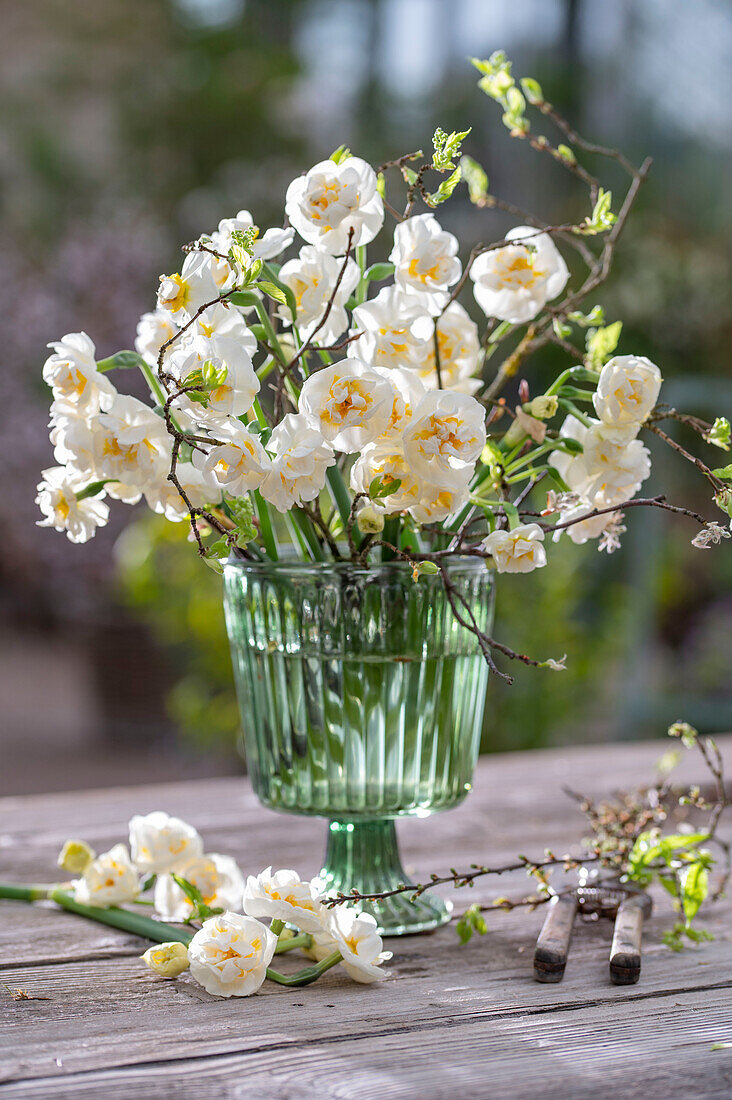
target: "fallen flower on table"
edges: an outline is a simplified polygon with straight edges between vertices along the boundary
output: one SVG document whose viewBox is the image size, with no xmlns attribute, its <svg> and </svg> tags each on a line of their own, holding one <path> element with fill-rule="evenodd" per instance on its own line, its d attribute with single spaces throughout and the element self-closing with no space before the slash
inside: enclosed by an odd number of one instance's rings
<svg viewBox="0 0 732 1100">
<path fill-rule="evenodd" d="M 291 987 L 308 985 L 341 962 L 349 978 L 364 985 L 387 976 L 380 966 L 392 955 L 384 950 L 374 918 L 344 907 L 335 914 L 320 901 L 321 882 L 302 880 L 296 870 L 266 870 L 245 880 L 233 857 L 216 853 L 203 855 L 203 840 L 191 825 L 162 811 L 134 816 L 128 824 L 132 856 L 123 843 L 98 856 L 84 840 L 69 840 L 63 846 L 57 865 L 82 875 L 71 883 L 43 886 L 0 883 L 0 898 L 28 901 L 51 900 L 67 911 L 154 941 L 141 957 L 151 971 L 163 979 L 176 979 L 186 972 L 214 997 L 249 996 L 258 991 L 266 979 Z M 269 966 L 274 955 L 300 950 L 316 962 L 292 974 L 283 974 Z M 148 917 L 124 905 L 150 905 L 164 920 Z"/>
<path fill-rule="evenodd" d="M 189 957 L 186 945 L 178 941 L 173 941 L 160 944 L 145 951 L 141 958 L 153 972 L 165 978 L 175 978 L 189 968 Z"/>
<path fill-rule="evenodd" d="M 210 994 L 221 997 L 248 996 L 260 989 L 267 975 L 267 969 L 276 949 L 278 938 L 270 929 L 254 918 L 230 912 L 226 912 L 205 921 L 190 943 L 188 950 L 191 974 Z"/>
</svg>

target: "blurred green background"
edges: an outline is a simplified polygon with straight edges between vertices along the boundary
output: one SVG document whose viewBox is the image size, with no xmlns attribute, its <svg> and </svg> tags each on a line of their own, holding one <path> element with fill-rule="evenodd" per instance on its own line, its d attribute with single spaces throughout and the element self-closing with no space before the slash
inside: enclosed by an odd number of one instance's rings
<svg viewBox="0 0 732 1100">
<path fill-rule="evenodd" d="M 619 350 L 648 354 L 663 370 L 665 400 L 709 418 L 732 410 L 728 347 L 732 336 L 729 185 L 732 154 L 732 7 L 708 0 L 467 0 L 152 0 L 3 0 L 0 281 L 6 316 L 2 353 L 5 403 L 3 552 L 0 556 L 0 705 L 5 721 L 5 790 L 37 790 L 220 772 L 239 768 L 233 749 L 238 722 L 220 606 L 219 579 L 199 564 L 183 528 L 119 505 L 110 526 L 83 548 L 35 525 L 34 488 L 40 468 L 53 463 L 46 428 L 48 400 L 40 375 L 45 343 L 69 331 L 88 330 L 101 356 L 131 345 L 138 316 L 153 305 L 158 273 L 178 267 L 178 246 L 245 206 L 261 225 L 280 224 L 288 181 L 343 142 L 374 163 L 429 143 L 434 127 L 474 129 L 465 148 L 488 169 L 492 190 L 552 221 L 583 217 L 584 196 L 568 174 L 507 137 L 496 107 L 479 92 L 466 56 L 506 48 L 518 74 L 536 76 L 548 97 L 590 138 L 621 148 L 637 161 L 649 153 L 656 163 L 600 299 L 609 318 L 626 322 Z M 656 513 L 632 512 L 623 548 L 611 558 L 565 540 L 550 550 L 551 567 L 525 577 L 501 578 L 497 631 L 510 646 L 543 657 L 569 655 L 562 675 L 515 668 L 515 685 L 490 684 L 484 742 L 486 751 L 659 734 L 678 716 L 709 732 L 732 727 L 730 645 L 732 556 L 727 545 L 705 552 L 690 548 L 693 526 Z M 703 484 L 677 457 L 656 447 L 652 489 L 713 516 Z M 499 238 L 510 224 L 500 213 L 476 211 L 461 195 L 440 216 L 464 244 Z M 540 384 L 557 366 L 551 352 L 528 367 L 527 378 Z"/>
</svg>

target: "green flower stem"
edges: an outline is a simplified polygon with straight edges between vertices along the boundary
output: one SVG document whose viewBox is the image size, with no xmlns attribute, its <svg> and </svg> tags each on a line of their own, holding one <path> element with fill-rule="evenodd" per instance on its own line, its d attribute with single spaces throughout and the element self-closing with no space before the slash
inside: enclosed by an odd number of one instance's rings
<svg viewBox="0 0 732 1100">
<path fill-rule="evenodd" d="M 104 908 L 84 905 L 76 902 L 68 892 L 57 886 L 49 890 L 46 896 L 68 911 L 98 922 L 142 937 L 160 943 L 175 941 L 188 944 L 193 937 L 193 933 L 163 922 L 121 908 L 113 907 Z"/>
<path fill-rule="evenodd" d="M 76 902 L 70 893 L 61 886 L 22 885 L 6 883 L 0 883 L 0 898 L 28 901 L 51 900 L 68 911 L 106 925 L 120 929 L 160 943 L 172 941 L 176 941 L 188 944 L 192 938 L 192 933 L 180 929 L 172 925 L 120 908 L 87 906 Z"/>
<path fill-rule="evenodd" d="M 310 552 L 314 560 L 319 561 L 326 561 L 326 556 L 317 536 L 313 525 L 308 517 L 295 506 L 288 514 L 288 517 L 291 521 L 294 527 L 301 532 L 308 546 Z"/>
<path fill-rule="evenodd" d="M 401 521 L 399 516 L 390 515 L 386 518 L 382 536 L 383 540 L 390 543 L 399 549 L 400 543 L 400 527 Z M 387 546 L 382 546 L 382 562 L 393 560 L 399 556 Z"/>
<path fill-rule="evenodd" d="M 505 465 L 504 470 L 507 475 L 513 474 L 522 467 L 532 462 L 542 455 L 557 449 L 562 450 L 563 448 L 561 440 L 550 440 L 533 449 L 514 461 Z"/>
<path fill-rule="evenodd" d="M 342 474 L 337 466 L 331 466 L 325 471 L 330 494 L 339 514 L 343 527 L 344 533 L 347 528 L 351 509 L 351 500 Z M 361 544 L 363 536 L 354 523 L 352 534 L 357 549 Z"/>
<path fill-rule="evenodd" d="M 270 560 L 277 562 L 278 558 L 277 545 L 267 503 L 264 500 L 259 490 L 255 490 L 254 495 L 259 523 L 260 531 L 265 551 Z"/>
<path fill-rule="evenodd" d="M 249 307 L 253 307 L 256 311 L 259 320 L 265 331 L 269 343 L 282 365 L 286 365 L 288 360 L 280 344 L 271 322 L 263 301 L 252 291 L 238 291 L 230 296 L 230 301 L 234 304 Z"/>
<path fill-rule="evenodd" d="M 581 411 L 574 402 L 566 398 L 559 398 L 559 405 L 570 413 L 586 427 L 591 427 L 591 421 L 586 414 Z"/>
<path fill-rule="evenodd" d="M 284 520 L 294 546 L 299 546 L 304 558 L 308 560 L 312 559 L 312 554 L 309 549 L 308 544 L 302 531 L 293 518 L 293 510 L 284 514 Z"/>
<path fill-rule="evenodd" d="M 273 918 L 270 924 L 270 929 L 274 935 L 279 936 L 285 928 L 285 923 L 281 920 L 277 918 Z"/>
<path fill-rule="evenodd" d="M 361 272 L 361 277 L 355 292 L 355 297 L 357 304 L 362 304 L 366 298 L 368 286 L 368 281 L 365 276 L 367 260 L 367 249 L 365 245 L 359 245 L 356 250 L 356 259 Z"/>
<path fill-rule="evenodd" d="M 291 288 L 280 280 L 278 272 L 269 263 L 265 261 L 262 269 L 267 279 L 280 289 L 287 300 L 287 306 L 290 311 L 293 321 L 296 319 L 296 303 L 294 294 Z"/>
<path fill-rule="evenodd" d="M 275 955 L 283 954 L 297 948 L 306 948 L 310 946 L 312 942 L 312 937 L 305 932 L 287 939 L 279 941 L 275 949 Z"/>
<path fill-rule="evenodd" d="M 267 358 L 257 370 L 257 376 L 260 381 L 264 380 L 272 371 L 275 368 L 276 360 L 274 356 L 268 356 Z"/>
<path fill-rule="evenodd" d="M 545 396 L 551 396 L 555 395 L 568 379 L 579 381 L 592 381 L 597 382 L 598 374 L 590 371 L 583 367 L 576 366 L 567 369 L 559 375 L 546 392 Z"/>
<path fill-rule="evenodd" d="M 35 884 L 23 885 L 7 883 L 0 883 L 0 898 L 26 901 L 31 902 L 37 900 L 44 900 L 48 898 L 50 889 L 51 891 L 55 887 Z"/>
<path fill-rule="evenodd" d="M 341 953 L 337 951 L 328 956 L 323 960 L 315 965 L 301 970 L 292 975 L 284 975 L 267 967 L 267 977 L 276 983 L 288 986 L 302 986 L 310 984 L 315 981 L 325 972 L 339 963 L 342 959 Z"/>
</svg>

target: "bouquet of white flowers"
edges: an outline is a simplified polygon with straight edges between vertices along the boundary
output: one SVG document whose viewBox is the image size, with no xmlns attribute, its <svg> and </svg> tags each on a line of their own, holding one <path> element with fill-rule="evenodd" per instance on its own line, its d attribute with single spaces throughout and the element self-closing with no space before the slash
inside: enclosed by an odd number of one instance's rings
<svg viewBox="0 0 732 1100">
<path fill-rule="evenodd" d="M 277 560 L 286 541 L 303 560 L 349 560 L 361 566 L 396 558 L 411 563 L 415 576 L 441 573 L 457 620 L 474 631 L 492 668 L 492 651 L 519 656 L 481 631 L 451 585 L 445 565 L 455 555 L 479 557 L 499 572 L 527 572 L 547 565 L 547 537 L 597 542 L 608 553 L 618 547 L 626 510 L 643 504 L 683 514 L 700 524 L 693 543 L 702 548 L 729 536 L 729 529 L 658 497 L 637 497 L 651 470 L 643 433 L 654 433 L 699 468 L 724 514 L 732 513 L 731 466 L 714 470 L 670 438 L 658 424 L 668 418 L 686 422 L 709 444 L 728 450 L 731 424 L 721 416 L 711 425 L 658 403 L 663 375 L 655 363 L 634 354 L 616 354 L 622 324 L 606 323 L 601 306 L 582 307 L 609 273 L 615 247 L 651 162 L 636 168 L 620 153 L 587 142 L 560 116 L 530 77 L 516 83 L 504 53 L 477 62 L 482 90 L 500 104 L 509 133 L 567 169 L 589 193 L 588 215 L 578 223 L 551 225 L 491 193 L 485 171 L 460 149 L 470 131 L 434 134 L 432 156 L 416 151 L 374 168 L 343 146 L 290 184 L 285 199 L 286 226 L 261 233 L 246 209 L 189 245 L 180 272 L 160 277 L 156 309 L 140 319 L 135 348 L 97 362 L 93 341 L 84 333 L 69 334 L 55 344 L 42 372 L 53 393 L 51 434 L 57 466 L 44 471 L 37 498 L 46 524 L 83 543 L 108 519 L 108 499 L 133 504 L 141 499 L 173 522 L 188 520 L 201 557 L 216 570 L 230 554 L 256 561 Z M 463 183 L 480 211 L 504 210 L 521 222 L 495 243 L 477 246 L 461 261 L 459 240 L 441 227 L 434 213 Z M 568 354 L 570 363 L 544 392 L 532 393 L 525 378 L 509 403 L 500 391 L 515 381 L 525 362 L 551 343 Z M 628 188 L 615 213 L 611 194 L 579 158 L 593 165 L 613 163 L 627 173 Z M 117 391 L 109 375 L 134 366 L 148 379 L 152 406 Z M 531 129 L 529 107 L 558 128 L 563 140 L 556 144 Z M 367 247 L 388 233 L 388 262 L 369 263 Z M 301 250 L 280 266 L 275 262 L 298 238 Z M 478 325 L 464 303 L 470 291 L 484 324 Z"/>
</svg>

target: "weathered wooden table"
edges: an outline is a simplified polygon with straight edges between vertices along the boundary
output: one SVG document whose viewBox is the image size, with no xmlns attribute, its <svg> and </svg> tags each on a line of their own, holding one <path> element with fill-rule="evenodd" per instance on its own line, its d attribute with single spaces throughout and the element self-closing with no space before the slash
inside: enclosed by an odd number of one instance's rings
<svg viewBox="0 0 732 1100">
<path fill-rule="evenodd" d="M 673 956 L 659 941 L 670 915 L 666 906 L 648 924 L 641 981 L 634 987 L 613 987 L 608 980 L 609 924 L 578 926 L 563 984 L 543 986 L 532 981 L 532 950 L 543 913 L 490 914 L 490 934 L 460 947 L 453 925 L 431 935 L 387 942 L 394 951 L 391 981 L 360 987 L 333 970 L 312 987 L 291 990 L 269 984 L 252 999 L 214 1000 L 186 976 L 173 982 L 158 979 L 140 964 L 141 940 L 73 916 L 13 902 L 0 902 L 1 1100 L 13 1098 L 261 1098 L 442 1097 L 571 1099 L 588 1097 L 731 1098 L 732 1047 L 712 1050 L 713 1044 L 732 1040 L 732 901 L 720 902 L 704 923 L 716 940 Z M 162 808 L 191 820 L 203 834 L 209 850 L 233 854 L 246 872 L 268 865 L 293 866 L 306 876 L 317 870 L 324 838 L 323 822 L 278 815 L 261 809 L 244 778 L 4 800 L 0 804 L 0 879 L 48 881 L 59 846 L 69 836 L 85 837 L 100 851 L 122 837 L 130 814 Z M 508 861 L 518 853 L 538 856 L 547 845 L 563 853 L 582 835 L 580 813 L 561 791 L 562 782 L 595 796 L 650 776 L 664 743 L 511 754 L 481 760 L 472 796 L 456 811 L 399 826 L 408 870 L 418 875 L 478 861 Z M 501 893 L 526 892 L 526 878 L 520 875 L 454 893 L 456 908 Z M 39 999 L 13 1000 L 10 991 L 18 986 Z M 728 762 L 732 756 L 732 737 L 722 742 Z"/>
</svg>

